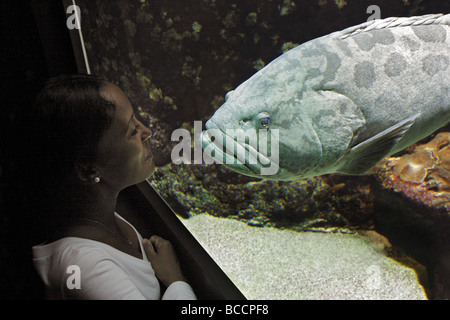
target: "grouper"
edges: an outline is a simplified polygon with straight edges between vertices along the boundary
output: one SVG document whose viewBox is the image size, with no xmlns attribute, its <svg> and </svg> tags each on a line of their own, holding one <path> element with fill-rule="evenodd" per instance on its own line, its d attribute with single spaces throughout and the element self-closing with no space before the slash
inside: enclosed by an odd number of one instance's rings
<svg viewBox="0 0 450 320">
<path fill-rule="evenodd" d="M 449 123 L 450 119 L 450 14 L 432 14 L 422 16 L 401 18 L 395 17 L 371 21 L 306 42 L 281 55 L 240 85 L 233 91 L 228 92 L 224 103 L 207 122 L 201 136 L 202 147 L 208 155 L 241 174 L 267 179 L 284 180 L 293 180 L 335 173 L 354 175 L 364 174 L 385 157 L 397 153 Z M 248 151 L 248 156 L 239 157 L 238 149 Z"/>
</svg>

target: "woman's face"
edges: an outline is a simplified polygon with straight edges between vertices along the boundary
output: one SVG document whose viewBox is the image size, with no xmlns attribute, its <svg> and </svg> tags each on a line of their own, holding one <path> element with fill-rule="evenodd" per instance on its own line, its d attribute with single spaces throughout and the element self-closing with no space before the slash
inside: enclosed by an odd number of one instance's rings
<svg viewBox="0 0 450 320">
<path fill-rule="evenodd" d="M 108 83 L 102 91 L 102 96 L 115 104 L 116 110 L 110 128 L 105 132 L 100 141 L 99 146 L 99 165 L 98 170 L 102 183 L 110 184 L 113 187 L 120 189 L 143 181 L 151 175 L 155 168 L 153 157 L 149 143 L 145 140 L 151 136 L 151 131 L 136 118 L 131 103 L 121 89 L 112 84 Z"/>
</svg>

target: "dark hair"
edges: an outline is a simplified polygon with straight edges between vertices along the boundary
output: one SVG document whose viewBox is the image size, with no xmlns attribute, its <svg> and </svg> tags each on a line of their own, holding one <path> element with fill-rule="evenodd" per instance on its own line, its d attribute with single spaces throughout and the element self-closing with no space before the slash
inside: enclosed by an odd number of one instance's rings
<svg viewBox="0 0 450 320">
<path fill-rule="evenodd" d="M 33 205 L 37 205 L 33 219 L 46 220 L 39 231 L 46 232 L 45 223 L 51 223 L 53 229 L 67 223 L 82 210 L 88 195 L 86 188 L 81 182 L 79 178 L 78 170 L 82 164 L 95 164 L 98 156 L 97 151 L 99 142 L 104 132 L 110 127 L 115 109 L 115 105 L 102 97 L 101 93 L 107 82 L 95 76 L 89 75 L 65 75 L 48 79 L 37 96 L 31 111 L 28 116 L 28 127 L 30 138 L 27 142 L 31 153 L 29 158 L 32 162 L 24 166 L 29 168 L 26 179 L 32 186 L 38 188 L 33 197 Z"/>
</svg>

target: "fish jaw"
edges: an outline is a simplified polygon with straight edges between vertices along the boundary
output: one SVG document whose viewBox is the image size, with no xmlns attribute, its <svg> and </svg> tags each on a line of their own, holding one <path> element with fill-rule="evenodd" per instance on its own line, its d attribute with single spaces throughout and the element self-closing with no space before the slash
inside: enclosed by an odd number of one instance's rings
<svg viewBox="0 0 450 320">
<path fill-rule="evenodd" d="M 202 147 L 206 156 L 204 161 L 208 164 L 213 162 L 222 164 L 234 171 L 248 176 L 267 179 L 279 179 L 278 174 L 280 173 L 278 161 L 275 161 L 257 150 L 253 145 L 241 142 L 234 136 L 230 136 L 220 128 L 217 125 L 211 118 L 205 125 L 206 129 L 201 135 Z M 209 155 L 210 159 L 207 158 Z M 270 167 L 268 168 L 269 163 Z"/>
<path fill-rule="evenodd" d="M 205 161 L 207 164 L 211 164 L 215 162 L 220 164 L 224 164 L 232 170 L 245 175 L 250 176 L 255 176 L 254 172 L 251 171 L 245 164 L 241 162 L 235 157 L 235 163 L 227 163 L 227 153 L 223 152 L 223 148 L 222 143 L 219 144 L 216 140 L 222 133 L 210 119 L 205 126 L 207 129 L 201 133 L 201 138 L 202 146 L 204 153 L 209 155 L 208 156 L 213 159 L 209 160 L 205 155 Z M 212 142 L 211 133 L 213 132 L 216 139 Z M 212 152 L 215 154 L 211 157 Z"/>
</svg>

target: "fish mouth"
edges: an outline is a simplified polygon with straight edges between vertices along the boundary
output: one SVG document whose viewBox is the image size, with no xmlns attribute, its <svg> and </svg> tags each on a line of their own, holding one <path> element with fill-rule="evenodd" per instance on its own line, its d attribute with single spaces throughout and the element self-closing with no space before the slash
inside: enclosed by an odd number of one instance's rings
<svg viewBox="0 0 450 320">
<path fill-rule="evenodd" d="M 257 177 L 261 177 L 262 173 L 262 169 L 266 168 L 269 164 L 274 163 L 278 169 L 278 164 L 267 156 L 260 152 L 253 146 L 242 141 L 238 141 L 235 136 L 229 135 L 218 127 L 213 121 L 209 120 L 205 125 L 207 129 L 201 133 L 202 147 L 205 153 L 213 159 L 215 163 L 223 164 L 233 170 L 248 176 Z M 212 156 L 212 152 L 214 152 L 214 156 Z"/>
</svg>

